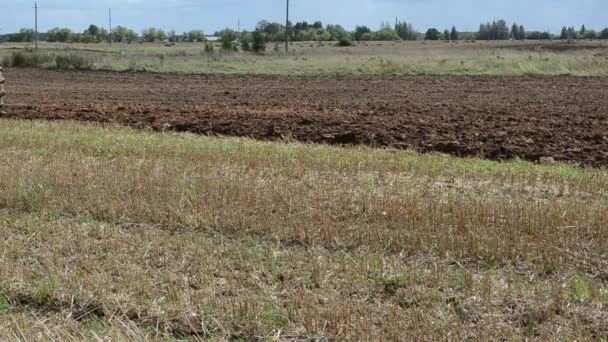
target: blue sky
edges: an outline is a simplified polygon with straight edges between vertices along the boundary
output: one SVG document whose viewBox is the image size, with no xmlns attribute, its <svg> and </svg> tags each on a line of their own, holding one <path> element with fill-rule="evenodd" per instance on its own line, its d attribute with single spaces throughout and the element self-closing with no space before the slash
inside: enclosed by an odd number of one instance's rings
<svg viewBox="0 0 608 342">
<path fill-rule="evenodd" d="M 600 30 L 608 26 L 608 0 L 505 0 L 501 1 L 479 0 L 292 0 L 292 21 L 304 20 L 340 24 L 350 29 L 359 24 L 364 24 L 376 29 L 384 21 L 394 22 L 396 16 L 411 23 L 421 31 L 433 26 L 442 29 L 455 25 L 461 31 L 476 30 L 480 22 L 491 20 L 494 16 L 525 25 L 527 30 L 549 30 L 557 33 L 563 24 L 578 27 L 584 24 L 590 29 Z M 90 23 L 106 26 L 108 8 L 113 7 L 113 24 L 127 26 L 138 31 L 152 26 L 175 30 L 179 32 L 202 28 L 207 33 L 227 27 L 236 28 L 239 18 L 244 29 L 252 29 L 259 20 L 284 21 L 285 0 L 225 0 L 221 1 L 199 0 L 77 0 L 39 0 L 39 24 L 41 32 L 53 27 L 67 27 L 82 32 Z M 33 26 L 33 1 L 13 0 L 0 0 L 0 33 L 14 32 L 20 28 Z"/>
</svg>

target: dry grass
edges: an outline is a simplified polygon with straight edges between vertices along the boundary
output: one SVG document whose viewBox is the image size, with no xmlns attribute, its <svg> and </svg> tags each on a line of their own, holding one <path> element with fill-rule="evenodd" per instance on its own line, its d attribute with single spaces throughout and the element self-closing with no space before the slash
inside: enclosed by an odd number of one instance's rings
<svg viewBox="0 0 608 342">
<path fill-rule="evenodd" d="M 538 340 L 608 338 L 608 172 L 604 169 L 582 169 L 564 165 L 543 166 L 517 161 L 505 163 L 366 148 L 348 149 L 287 143 L 283 144 L 143 132 L 130 129 L 71 123 L 28 122 L 1 120 L 0 125 L 0 307 L 0 339 L 57 340 L 285 339 L 342 339 L 393 340 L 453 338 L 492 339 L 507 337 Z"/>
<path fill-rule="evenodd" d="M 116 44 L 111 48 L 104 44 L 67 44 L 45 43 L 41 45 L 42 56 L 51 56 L 53 61 L 42 66 L 55 67 L 55 55 L 80 56 L 91 62 L 93 70 L 132 71 L 142 71 L 189 74 L 250 74 L 306 76 L 351 75 L 548 75 L 608 76 L 608 59 L 606 55 L 608 43 L 603 41 L 570 43 L 556 42 L 440 42 L 417 41 L 413 42 L 360 42 L 351 47 L 337 47 L 335 42 L 292 42 L 290 53 L 274 52 L 274 44 L 269 44 L 266 56 L 259 56 L 247 53 L 222 53 L 218 48 L 214 54 L 205 53 L 203 44 L 185 43 L 170 48 L 155 44 Z M 22 49 L 23 45 L 5 44 L 0 47 L 0 57 Z"/>
</svg>

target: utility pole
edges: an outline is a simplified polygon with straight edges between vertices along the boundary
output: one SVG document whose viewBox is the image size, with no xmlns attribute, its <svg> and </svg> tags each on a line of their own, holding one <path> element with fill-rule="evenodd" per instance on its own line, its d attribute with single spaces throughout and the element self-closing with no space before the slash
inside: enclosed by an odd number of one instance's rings
<svg viewBox="0 0 608 342">
<path fill-rule="evenodd" d="M 112 35 L 112 17 L 111 8 L 109 8 L 109 40 L 110 48 L 112 45 L 113 38 Z"/>
<path fill-rule="evenodd" d="M 285 35 L 285 52 L 288 53 L 289 37 L 289 6 L 290 0 L 287 0 L 286 12 L 286 16 Z"/>
<path fill-rule="evenodd" d="M 237 41 L 240 42 L 241 40 L 241 34 L 240 23 L 240 19 L 238 19 L 237 28 L 238 26 L 238 34 L 237 38 L 238 36 Z"/>
<path fill-rule="evenodd" d="M 35 12 L 35 29 L 34 38 L 35 48 L 37 51 L 38 47 L 38 6 L 36 1 L 34 6 Z"/>
</svg>

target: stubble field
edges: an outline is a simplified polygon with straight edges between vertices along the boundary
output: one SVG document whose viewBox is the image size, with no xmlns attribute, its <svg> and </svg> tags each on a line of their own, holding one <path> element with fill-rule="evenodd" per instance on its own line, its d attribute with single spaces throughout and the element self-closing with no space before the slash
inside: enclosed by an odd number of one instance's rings
<svg viewBox="0 0 608 342">
<path fill-rule="evenodd" d="M 9 94 L 0 122 L 0 340 L 17 341 L 241 341 L 425 340 L 604 341 L 608 339 L 608 79 L 603 43 L 559 43 L 491 44 L 418 44 L 376 43 L 345 49 L 293 45 L 306 51 L 292 57 L 206 54 L 198 47 L 182 47 L 172 53 L 160 46 L 115 47 L 111 50 L 66 52 L 94 55 L 94 69 L 159 71 L 164 73 L 131 73 L 38 69 L 5 69 Z M 239 73 L 248 75 L 180 75 L 166 72 Z"/>
</svg>

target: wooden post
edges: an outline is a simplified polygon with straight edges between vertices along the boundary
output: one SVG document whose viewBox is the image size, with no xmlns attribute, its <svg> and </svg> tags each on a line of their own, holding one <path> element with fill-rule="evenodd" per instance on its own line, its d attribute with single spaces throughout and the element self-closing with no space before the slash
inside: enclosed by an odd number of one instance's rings
<svg viewBox="0 0 608 342">
<path fill-rule="evenodd" d="M 38 6 L 36 1 L 34 6 L 35 12 L 35 29 L 34 38 L 35 48 L 37 51 L 38 47 Z"/>
<path fill-rule="evenodd" d="M 111 48 L 113 40 L 112 33 L 112 17 L 111 8 L 109 8 L 109 42 Z"/>
<path fill-rule="evenodd" d="M 286 12 L 286 16 L 285 35 L 285 52 L 288 53 L 289 37 L 289 8 L 290 0 L 287 0 Z"/>
</svg>

